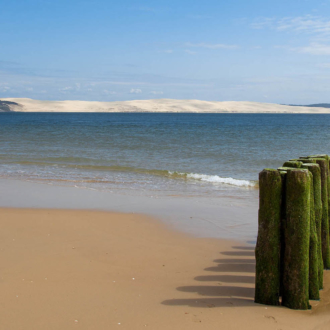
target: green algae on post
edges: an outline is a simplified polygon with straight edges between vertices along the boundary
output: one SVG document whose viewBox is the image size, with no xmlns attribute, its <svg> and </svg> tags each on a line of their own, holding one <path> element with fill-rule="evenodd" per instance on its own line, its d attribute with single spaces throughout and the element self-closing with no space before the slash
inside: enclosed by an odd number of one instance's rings
<svg viewBox="0 0 330 330">
<path fill-rule="evenodd" d="M 328 209 L 328 160 L 325 158 L 315 158 L 316 162 L 320 166 L 321 174 L 321 187 L 322 209 L 321 234 L 322 253 L 323 263 L 324 269 L 330 269 L 330 257 L 329 236 L 329 232 Z"/>
<path fill-rule="evenodd" d="M 322 208 L 321 185 L 321 172 L 320 168 L 318 164 L 312 164 L 308 163 L 310 164 L 305 164 L 301 167 L 308 169 L 312 173 L 313 177 L 314 206 L 314 218 L 315 228 L 317 239 L 317 249 L 318 269 L 319 289 L 323 289 L 323 271 L 324 265 L 323 267 L 322 250 L 322 237 L 321 233 L 322 215 Z M 313 233 L 314 229 L 311 221 L 311 243 L 310 252 L 313 245 Z M 310 254 L 310 260 L 311 258 L 311 252 Z M 311 220 L 312 222 L 312 215 Z"/>
<path fill-rule="evenodd" d="M 286 195 L 286 179 L 287 171 L 280 170 L 279 172 L 281 176 L 282 183 L 282 187 L 281 208 L 281 214 L 280 235 L 281 244 L 280 251 L 280 296 L 282 296 L 283 288 L 283 273 L 284 263 L 283 265 L 285 247 L 284 232 L 284 226 L 286 218 L 286 207 L 285 203 Z"/>
<path fill-rule="evenodd" d="M 306 158 L 308 157 L 304 158 L 306 157 L 301 157 L 298 159 L 292 159 L 288 160 L 291 162 L 292 161 L 298 161 L 304 163 L 317 163 L 311 158 Z"/>
<path fill-rule="evenodd" d="M 319 267 L 318 260 L 318 240 L 315 222 L 314 196 L 313 175 L 311 171 L 309 171 L 310 181 L 311 186 L 310 187 L 310 233 L 309 256 L 309 300 L 320 300 L 319 289 L 319 278 L 318 265 Z M 302 167 L 308 170 L 311 164 L 307 164 Z"/>
<path fill-rule="evenodd" d="M 301 157 L 304 158 L 322 158 L 329 159 L 329 155 L 325 154 L 315 154 L 317 155 L 312 155 L 305 157 Z"/>
<path fill-rule="evenodd" d="M 292 167 L 284 167 L 282 166 L 276 169 L 281 172 L 285 171 L 283 172 L 285 172 L 289 170 L 292 170 L 294 168 Z"/>
<path fill-rule="evenodd" d="M 299 161 L 301 161 L 303 163 L 314 163 L 315 165 L 316 161 L 314 158 L 300 158 Z"/>
<path fill-rule="evenodd" d="M 329 162 L 330 158 L 329 155 L 325 154 L 322 154 L 318 155 L 313 155 L 308 157 L 312 159 L 315 158 L 322 158 L 327 160 L 328 166 L 327 186 L 328 194 L 328 221 L 330 221 L 330 179 Z M 330 223 L 329 225 L 329 231 L 330 229 Z"/>
<path fill-rule="evenodd" d="M 287 167 L 300 168 L 302 166 L 302 162 L 300 161 L 287 161 L 281 166 L 283 167 Z"/>
<path fill-rule="evenodd" d="M 286 182 L 286 220 L 284 225 L 285 243 L 283 278 L 283 282 L 282 305 L 294 309 L 304 310 L 309 309 L 309 252 L 310 230 L 310 198 L 311 180 L 308 170 L 302 169 L 292 169 L 287 171 Z"/>
<path fill-rule="evenodd" d="M 274 169 L 264 169 L 259 175 L 259 189 L 260 193 L 259 202 L 258 229 L 258 235 L 255 253 L 256 259 L 256 272 L 255 303 L 270 305 L 279 305 L 280 275 L 280 249 L 281 241 L 280 237 L 281 207 L 282 182 L 280 173 Z"/>
</svg>

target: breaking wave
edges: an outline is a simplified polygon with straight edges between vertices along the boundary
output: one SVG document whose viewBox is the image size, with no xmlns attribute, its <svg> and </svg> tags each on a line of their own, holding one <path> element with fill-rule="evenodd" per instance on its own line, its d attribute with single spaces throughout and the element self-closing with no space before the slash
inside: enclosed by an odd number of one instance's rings
<svg viewBox="0 0 330 330">
<path fill-rule="evenodd" d="M 9 165 L 15 164 L 19 166 L 28 167 L 36 167 L 40 169 L 44 168 L 56 170 L 57 169 L 61 171 L 62 175 L 67 171 L 68 176 L 72 170 L 84 173 L 92 171 L 92 172 L 96 171 L 100 173 L 111 172 L 124 172 L 162 177 L 166 177 L 169 179 L 206 182 L 212 184 L 224 184 L 238 187 L 255 188 L 258 186 L 257 181 L 253 181 L 228 177 L 223 177 L 216 175 L 193 173 L 187 173 L 176 171 L 172 171 L 156 169 L 151 169 L 127 166 L 100 164 L 93 164 L 89 163 L 88 159 L 74 158 L 53 158 L 34 160 L 8 160 L 2 163 Z M 101 179 L 96 180 L 102 182 L 109 180 L 108 175 L 100 174 Z M 52 171 L 47 170 L 47 174 L 51 176 Z M 86 182 L 90 181 L 87 174 Z"/>
<path fill-rule="evenodd" d="M 245 180 L 230 178 L 222 177 L 215 175 L 198 174 L 194 173 L 179 173 L 175 172 L 172 174 L 180 175 L 185 177 L 188 179 L 192 179 L 206 182 L 213 183 L 226 184 L 241 187 L 256 187 L 257 185 L 258 184 L 254 181 Z"/>
</svg>

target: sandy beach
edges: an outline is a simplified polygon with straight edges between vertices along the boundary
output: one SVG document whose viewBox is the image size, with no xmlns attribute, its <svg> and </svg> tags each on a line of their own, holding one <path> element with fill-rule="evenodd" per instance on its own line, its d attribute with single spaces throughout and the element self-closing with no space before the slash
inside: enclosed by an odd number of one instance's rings
<svg viewBox="0 0 330 330">
<path fill-rule="evenodd" d="M 95 211 L 0 208 L 1 229 L 0 233 L 1 275 L 0 321 L 2 329 L 149 329 L 242 329 L 328 329 L 330 322 L 330 272 L 325 272 L 325 288 L 321 293 L 321 302 L 312 302 L 312 311 L 293 311 L 285 308 L 258 305 L 253 302 L 254 292 L 254 246 L 248 242 L 207 238 L 197 238 L 174 230 L 158 220 L 143 215 Z"/>
<path fill-rule="evenodd" d="M 330 142 L 330 1 L 142 1 L 56 1 L 27 0 L 1 2 L 0 108 L 0 330 L 330 330 Z"/>
</svg>

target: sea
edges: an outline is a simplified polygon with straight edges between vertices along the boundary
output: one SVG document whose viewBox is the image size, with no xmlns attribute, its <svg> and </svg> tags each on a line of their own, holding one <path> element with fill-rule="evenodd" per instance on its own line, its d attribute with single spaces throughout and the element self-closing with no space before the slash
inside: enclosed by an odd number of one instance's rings
<svg viewBox="0 0 330 330">
<path fill-rule="evenodd" d="M 258 173 L 264 168 L 276 168 L 282 165 L 284 161 L 301 156 L 320 153 L 330 153 L 330 116 L 326 114 L 237 114 L 155 113 L 15 113 L 2 112 L 0 116 L 0 179 L 20 181 L 110 193 L 127 197 L 180 198 L 220 201 L 229 198 L 245 201 L 253 201 L 257 206 L 258 192 Z"/>
</svg>

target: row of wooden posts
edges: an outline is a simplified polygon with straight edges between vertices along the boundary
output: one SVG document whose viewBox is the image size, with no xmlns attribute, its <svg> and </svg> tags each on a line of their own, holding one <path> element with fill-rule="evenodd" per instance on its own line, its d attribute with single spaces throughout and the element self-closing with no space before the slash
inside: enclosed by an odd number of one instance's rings
<svg viewBox="0 0 330 330">
<path fill-rule="evenodd" d="M 295 309 L 310 309 L 309 300 L 320 300 L 319 290 L 323 289 L 323 269 L 330 269 L 329 227 L 330 213 L 330 188 L 329 155 L 314 155 L 290 160 L 277 169 L 264 169 L 259 175 L 259 187 L 260 191 L 259 200 L 258 235 L 255 253 L 256 257 L 256 275 L 255 302 L 268 305 L 280 305 Z"/>
</svg>

